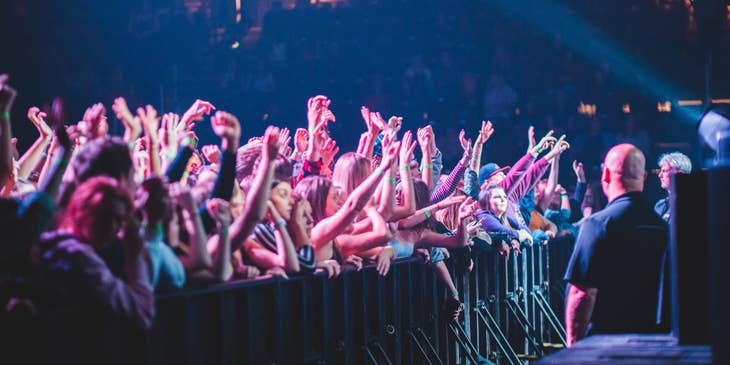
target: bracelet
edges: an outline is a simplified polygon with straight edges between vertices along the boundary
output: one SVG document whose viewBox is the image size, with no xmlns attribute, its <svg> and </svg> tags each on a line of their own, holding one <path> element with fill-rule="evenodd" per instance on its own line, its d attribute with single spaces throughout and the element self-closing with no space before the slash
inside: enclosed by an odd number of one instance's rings
<svg viewBox="0 0 730 365">
<path fill-rule="evenodd" d="M 560 195 L 561 198 L 566 197 L 570 196 L 569 195 L 565 193 L 561 194 Z"/>
<path fill-rule="evenodd" d="M 430 219 L 431 217 L 431 212 L 427 209 L 429 208 L 423 208 L 422 210 L 424 213 L 427 219 Z"/>
<path fill-rule="evenodd" d="M 391 184 L 395 185 L 397 184 L 397 180 L 395 178 L 389 177 L 390 178 L 386 178 L 386 181 L 390 182 Z"/>
<path fill-rule="evenodd" d="M 409 171 L 411 169 L 410 165 L 401 165 L 400 168 L 401 171 Z"/>
<path fill-rule="evenodd" d="M 282 228 L 286 227 L 287 224 L 285 220 L 283 219 L 279 219 L 276 223 L 277 226 Z"/>
<path fill-rule="evenodd" d="M 10 119 L 10 112 L 6 110 L 0 113 L 0 117 L 1 117 L 9 121 Z"/>
<path fill-rule="evenodd" d="M 381 170 L 379 171 L 378 172 L 378 176 L 383 176 L 386 174 Z"/>
<path fill-rule="evenodd" d="M 422 164 L 421 169 L 433 169 L 433 164 Z"/>
</svg>

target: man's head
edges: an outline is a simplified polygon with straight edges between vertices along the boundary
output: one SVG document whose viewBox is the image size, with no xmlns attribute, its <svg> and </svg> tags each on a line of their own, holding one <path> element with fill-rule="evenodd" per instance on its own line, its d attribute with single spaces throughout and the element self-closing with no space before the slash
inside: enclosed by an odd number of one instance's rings
<svg viewBox="0 0 730 365">
<path fill-rule="evenodd" d="M 511 167 L 507 166 L 501 168 L 495 163 L 489 163 L 482 166 L 478 174 L 478 181 L 479 185 L 483 188 L 490 184 L 497 184 L 501 182 L 506 176 L 504 172 L 508 170 Z"/>
<path fill-rule="evenodd" d="M 609 201 L 612 201 L 619 196 L 628 192 L 643 191 L 646 176 L 645 165 L 645 158 L 643 153 L 633 145 L 629 144 L 619 144 L 610 149 L 605 158 L 603 166 L 601 180 L 602 188 Z"/>
<path fill-rule="evenodd" d="M 660 170 L 658 176 L 660 181 L 661 187 L 667 191 L 669 191 L 670 187 L 671 176 L 678 173 L 685 174 L 691 173 L 692 167 L 691 161 L 689 157 L 679 152 L 670 152 L 672 153 L 663 154 L 659 159 L 658 163 Z"/>
</svg>

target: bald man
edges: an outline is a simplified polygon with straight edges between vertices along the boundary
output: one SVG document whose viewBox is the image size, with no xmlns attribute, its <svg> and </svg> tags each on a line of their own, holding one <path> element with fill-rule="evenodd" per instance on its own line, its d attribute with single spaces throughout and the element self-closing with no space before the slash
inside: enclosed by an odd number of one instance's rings
<svg viewBox="0 0 730 365">
<path fill-rule="evenodd" d="M 601 180 L 602 188 L 610 203 L 604 209 L 588 217 L 581 226 L 573 253 L 564 278 L 569 283 L 565 314 L 568 346 L 590 334 L 604 333 L 648 333 L 657 332 L 661 312 L 661 292 L 668 236 L 667 225 L 641 197 L 646 177 L 645 158 L 642 152 L 631 144 L 621 144 L 612 148 L 606 155 Z"/>
</svg>

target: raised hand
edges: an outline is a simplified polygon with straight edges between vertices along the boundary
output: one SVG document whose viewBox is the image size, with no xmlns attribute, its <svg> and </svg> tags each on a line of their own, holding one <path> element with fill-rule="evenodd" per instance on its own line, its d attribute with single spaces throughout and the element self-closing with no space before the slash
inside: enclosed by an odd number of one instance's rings
<svg viewBox="0 0 730 365">
<path fill-rule="evenodd" d="M 583 165 L 582 163 L 575 160 L 574 160 L 572 166 L 578 182 L 581 183 L 585 183 L 586 179 Z"/>
<path fill-rule="evenodd" d="M 307 145 L 309 141 L 310 136 L 307 130 L 302 128 L 298 128 L 295 133 L 294 140 L 294 145 L 297 152 L 303 152 L 307 149 Z"/>
<path fill-rule="evenodd" d="M 460 144 L 463 150 L 463 153 L 462 158 L 460 162 L 463 164 L 469 163 L 468 162 L 471 157 L 472 151 L 473 151 L 472 144 L 472 140 L 470 139 L 466 139 L 465 136 L 465 132 L 463 129 L 460 131 L 459 138 Z"/>
<path fill-rule="evenodd" d="M 552 130 L 550 130 L 530 151 L 535 157 L 555 143 L 557 139 L 551 135 L 555 132 Z"/>
<path fill-rule="evenodd" d="M 39 108 L 34 106 L 28 109 L 27 116 L 29 119 L 37 129 L 42 138 L 46 139 L 50 139 L 53 135 L 53 131 L 46 122 L 45 119 L 48 115 L 44 112 L 40 111 Z"/>
<path fill-rule="evenodd" d="M 534 130 L 534 126 L 530 126 L 528 129 L 528 152 L 532 151 L 536 144 L 535 134 Z"/>
<path fill-rule="evenodd" d="M 326 124 L 327 120 L 323 121 L 322 117 L 324 113 L 328 109 L 331 102 L 326 96 L 318 95 L 314 97 L 309 99 L 307 107 L 308 109 L 307 115 L 308 121 L 308 130 L 310 134 L 313 134 L 315 130 L 323 123 Z"/>
<path fill-rule="evenodd" d="M 330 166 L 331 163 L 336 155 L 339 151 L 339 147 L 337 145 L 335 140 L 328 138 L 322 147 L 320 153 L 322 157 L 324 167 L 325 166 Z"/>
<path fill-rule="evenodd" d="M 284 155 L 287 156 L 289 155 L 286 151 L 289 146 L 290 140 L 291 142 L 290 132 L 288 128 L 284 128 L 280 130 L 279 135 L 279 153 Z"/>
<path fill-rule="evenodd" d="M 416 146 L 416 142 L 412 142 L 412 133 L 408 130 L 404 135 L 402 141 L 401 141 L 399 157 L 400 157 L 400 165 L 408 165 L 411 160 Z"/>
<path fill-rule="evenodd" d="M 488 140 L 494 132 L 494 129 L 492 125 L 491 121 L 482 121 L 482 125 L 480 130 L 479 135 L 475 143 L 475 145 L 477 144 L 481 145 L 487 142 Z"/>
<path fill-rule="evenodd" d="M 210 215 L 215 221 L 218 227 L 222 229 L 229 227 L 232 220 L 231 210 L 230 203 L 222 199 L 218 198 L 214 198 L 206 201 L 206 208 Z"/>
<path fill-rule="evenodd" d="M 562 135 L 558 141 L 554 143 L 553 147 L 549 153 L 544 157 L 549 160 L 550 159 L 557 157 L 568 149 L 570 148 L 570 144 L 566 141 L 565 140 L 566 136 Z"/>
<path fill-rule="evenodd" d="M 186 126 L 186 129 L 190 129 L 194 128 L 194 122 L 202 120 L 204 115 L 209 115 L 211 111 L 216 109 L 214 105 L 210 102 L 197 99 L 191 106 L 183 115 L 181 119 L 181 123 Z"/>
<path fill-rule="evenodd" d="M 383 149 L 381 164 L 385 168 L 389 167 L 394 163 L 401 148 L 401 143 L 396 141 L 389 144 L 388 147 Z"/>
<path fill-rule="evenodd" d="M 171 201 L 184 210 L 191 212 L 197 211 L 198 208 L 189 187 L 182 185 L 179 183 L 174 183 L 169 185 L 169 194 Z"/>
<path fill-rule="evenodd" d="M 433 136 L 433 134 L 431 126 L 425 126 L 427 127 L 417 129 L 417 138 L 419 146 L 423 154 L 425 155 L 430 152 L 430 140 Z"/>
<path fill-rule="evenodd" d="M 8 85 L 7 81 L 9 77 L 7 74 L 0 74 L 0 111 L 9 113 L 11 110 L 18 92 L 15 89 Z"/>
<path fill-rule="evenodd" d="M 116 117 L 122 122 L 125 128 L 125 141 L 134 141 L 142 134 L 142 127 L 138 119 L 135 119 L 133 114 L 129 110 L 126 100 L 122 97 L 117 97 L 112 104 L 112 109 L 115 113 Z"/>
<path fill-rule="evenodd" d="M 402 125 L 403 118 L 394 116 L 388 120 L 388 127 L 393 130 L 397 132 L 401 129 Z"/>
<path fill-rule="evenodd" d="M 239 120 L 233 115 L 227 112 L 221 111 L 217 111 L 211 118 L 211 123 L 214 133 L 222 139 L 222 149 L 228 151 L 236 153 L 240 137 L 241 129 Z"/>
<path fill-rule="evenodd" d="M 102 103 L 97 103 L 86 109 L 83 117 L 83 121 L 86 125 L 89 139 L 94 139 L 105 136 L 108 131 L 108 125 L 106 115 L 105 116 L 106 110 Z"/>
<path fill-rule="evenodd" d="M 458 214 L 459 220 L 463 220 L 473 215 L 477 209 L 477 205 L 478 201 L 476 201 L 470 197 L 463 201 L 459 207 Z"/>
<path fill-rule="evenodd" d="M 162 146 L 168 155 L 168 158 L 172 158 L 177 151 L 178 146 L 179 134 L 185 132 L 178 129 L 179 116 L 174 113 L 167 113 L 162 116 L 161 123 L 161 127 L 158 132 Z"/>
<path fill-rule="evenodd" d="M 221 153 L 219 147 L 216 145 L 204 145 L 201 150 L 203 155 L 209 163 L 214 164 L 218 164 L 220 163 Z"/>
<path fill-rule="evenodd" d="M 154 142 L 157 142 L 157 133 L 158 127 L 160 122 L 157 117 L 157 112 L 155 108 L 148 104 L 145 108 L 139 107 L 137 110 L 137 115 L 147 136 Z"/>
<path fill-rule="evenodd" d="M 278 128 L 273 126 L 269 126 L 266 130 L 262 139 L 262 159 L 266 159 L 269 160 L 274 159 L 277 157 L 280 146 L 279 145 L 279 134 L 280 132 Z"/>
<path fill-rule="evenodd" d="M 373 125 L 381 130 L 388 130 L 389 126 L 382 116 L 379 112 L 370 112 L 370 120 Z"/>
<path fill-rule="evenodd" d="M 567 190 L 559 184 L 557 184 L 555 188 L 555 192 L 559 194 L 560 195 L 567 195 Z"/>
</svg>

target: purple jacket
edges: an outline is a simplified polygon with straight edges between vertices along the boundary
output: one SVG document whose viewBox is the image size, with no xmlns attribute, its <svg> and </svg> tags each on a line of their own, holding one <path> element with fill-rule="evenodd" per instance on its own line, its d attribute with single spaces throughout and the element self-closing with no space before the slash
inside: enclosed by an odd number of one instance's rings
<svg viewBox="0 0 730 365">
<path fill-rule="evenodd" d="M 53 282 L 55 288 L 66 294 L 64 298 L 76 304 L 85 305 L 99 304 L 116 316 L 134 321 L 140 328 L 150 328 L 154 314 L 154 296 L 148 280 L 147 267 L 144 257 L 125 259 L 124 278 L 114 276 L 107 266 L 90 245 L 80 242 L 66 231 L 52 231 L 42 235 L 42 244 L 41 265 Z"/>
</svg>

